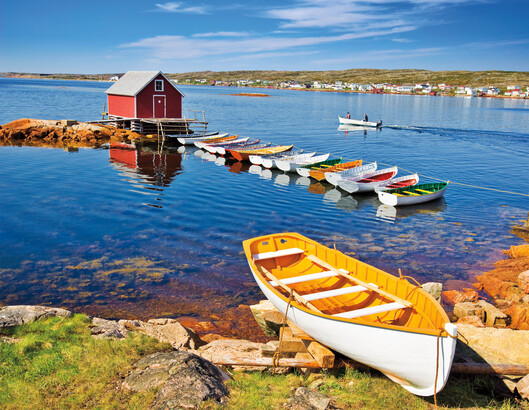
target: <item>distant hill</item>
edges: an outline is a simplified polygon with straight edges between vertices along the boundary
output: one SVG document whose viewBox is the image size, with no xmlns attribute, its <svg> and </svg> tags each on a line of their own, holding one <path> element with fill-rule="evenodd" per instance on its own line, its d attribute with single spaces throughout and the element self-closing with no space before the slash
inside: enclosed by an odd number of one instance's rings
<svg viewBox="0 0 529 410">
<path fill-rule="evenodd" d="M 452 85 L 485 86 L 493 85 L 497 87 L 504 87 L 511 85 L 529 86 L 529 72 L 491 71 L 433 71 L 412 69 L 392 70 L 370 69 L 351 69 L 338 71 L 226 71 L 218 72 L 208 71 L 167 74 L 170 78 L 181 80 L 190 79 L 199 79 L 228 81 L 245 80 L 256 80 L 277 82 L 293 80 L 302 83 L 317 81 L 331 83 L 338 81 L 365 84 L 378 83 L 403 84 L 428 83 L 435 85 L 443 83 Z"/>
<path fill-rule="evenodd" d="M 428 83 L 435 85 L 443 83 L 452 85 L 477 86 L 493 86 L 503 88 L 509 85 L 529 86 L 529 72 L 499 71 L 433 71 L 413 69 L 387 70 L 377 69 L 352 69 L 337 71 L 223 71 L 219 72 L 207 71 L 180 73 L 165 73 L 169 78 L 181 81 L 201 79 L 230 82 L 241 80 L 253 81 L 258 80 L 276 83 L 293 80 L 303 84 L 315 81 L 330 83 L 337 81 L 365 84 L 378 84 L 383 83 L 404 84 Z M 36 78 L 90 80 L 106 80 L 115 75 L 121 76 L 123 73 L 91 74 L 47 74 L 25 73 L 1 73 L 0 75 L 7 77 Z"/>
</svg>

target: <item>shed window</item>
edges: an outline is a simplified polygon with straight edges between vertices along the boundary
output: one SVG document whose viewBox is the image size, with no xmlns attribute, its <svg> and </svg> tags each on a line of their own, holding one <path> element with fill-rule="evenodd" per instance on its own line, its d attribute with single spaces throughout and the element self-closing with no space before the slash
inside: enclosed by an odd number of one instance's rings
<svg viewBox="0 0 529 410">
<path fill-rule="evenodd" d="M 163 80 L 155 80 L 155 91 L 163 91 Z"/>
</svg>

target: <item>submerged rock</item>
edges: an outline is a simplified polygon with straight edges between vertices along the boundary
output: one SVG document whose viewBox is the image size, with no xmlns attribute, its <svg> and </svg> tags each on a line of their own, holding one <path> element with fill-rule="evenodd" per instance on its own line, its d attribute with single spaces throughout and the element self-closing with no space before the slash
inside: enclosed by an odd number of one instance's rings
<svg viewBox="0 0 529 410">
<path fill-rule="evenodd" d="M 182 351 L 175 351 L 166 353 L 156 353 L 139 360 L 134 367 L 134 369 L 125 379 L 122 386 L 124 389 L 141 392 L 159 388 L 152 407 L 157 409 L 176 408 L 197 408 L 206 400 L 210 399 L 222 403 L 227 399 L 229 393 L 223 382 L 230 377 L 208 361 L 196 355 Z"/>
<path fill-rule="evenodd" d="M 41 306 L 23 305 L 10 306 L 0 307 L 0 328 L 5 327 L 11 327 L 33 322 L 37 319 L 54 316 L 67 317 L 73 316 L 71 311 L 65 309 Z"/>
</svg>

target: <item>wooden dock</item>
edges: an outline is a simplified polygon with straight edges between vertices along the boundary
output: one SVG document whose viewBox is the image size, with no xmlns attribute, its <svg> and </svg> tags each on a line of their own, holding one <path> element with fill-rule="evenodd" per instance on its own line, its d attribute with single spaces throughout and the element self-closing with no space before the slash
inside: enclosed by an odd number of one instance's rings
<svg viewBox="0 0 529 410">
<path fill-rule="evenodd" d="M 207 132 L 207 127 L 208 123 L 205 118 L 205 111 L 186 110 L 184 118 L 130 118 L 108 115 L 107 117 L 97 121 L 87 121 L 91 123 L 107 124 L 122 129 L 128 129 L 138 133 L 147 135 L 152 134 L 160 136 L 171 136 L 175 135 L 180 136 Z"/>
</svg>

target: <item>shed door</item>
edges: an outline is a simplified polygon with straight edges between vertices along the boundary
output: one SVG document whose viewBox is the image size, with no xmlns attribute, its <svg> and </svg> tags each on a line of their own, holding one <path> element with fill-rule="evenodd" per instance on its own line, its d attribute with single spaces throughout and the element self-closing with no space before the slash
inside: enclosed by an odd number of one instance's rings
<svg viewBox="0 0 529 410">
<path fill-rule="evenodd" d="M 164 96 L 154 95 L 153 98 L 153 117 L 156 118 L 165 118 L 166 116 L 166 97 Z"/>
</svg>

